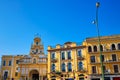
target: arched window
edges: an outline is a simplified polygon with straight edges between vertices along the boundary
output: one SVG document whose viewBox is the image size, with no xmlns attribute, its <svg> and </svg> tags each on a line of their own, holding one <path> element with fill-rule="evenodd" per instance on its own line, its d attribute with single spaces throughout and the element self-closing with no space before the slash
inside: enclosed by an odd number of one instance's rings
<svg viewBox="0 0 120 80">
<path fill-rule="evenodd" d="M 91 46 L 88 46 L 88 52 L 92 52 L 92 50 Z"/>
<path fill-rule="evenodd" d="M 71 51 L 66 52 L 68 53 L 68 59 L 71 59 Z"/>
<path fill-rule="evenodd" d="M 118 45 L 118 50 L 120 50 L 120 42 Z"/>
<path fill-rule="evenodd" d="M 97 52 L 97 46 L 92 47 L 94 48 L 94 52 Z"/>
<path fill-rule="evenodd" d="M 36 42 L 36 44 L 37 46 L 39 42 Z"/>
<path fill-rule="evenodd" d="M 62 52 L 62 60 L 65 60 L 65 54 L 66 53 Z"/>
<path fill-rule="evenodd" d="M 71 72 L 72 71 L 72 67 L 71 63 L 68 63 L 68 71 Z"/>
<path fill-rule="evenodd" d="M 62 63 L 62 71 L 65 72 L 66 71 L 65 67 L 65 63 Z"/>
<path fill-rule="evenodd" d="M 115 44 L 112 44 L 111 47 L 112 50 L 116 50 Z"/>
<path fill-rule="evenodd" d="M 103 51 L 103 47 L 104 46 L 100 45 L 100 50 Z"/>
<path fill-rule="evenodd" d="M 55 64 L 52 64 L 52 72 L 55 72 Z"/>
<path fill-rule="evenodd" d="M 51 58 L 54 59 L 55 57 L 55 53 L 52 53 Z"/>
<path fill-rule="evenodd" d="M 82 70 L 83 68 L 83 63 L 81 62 L 79 62 L 78 66 L 79 70 Z"/>
</svg>

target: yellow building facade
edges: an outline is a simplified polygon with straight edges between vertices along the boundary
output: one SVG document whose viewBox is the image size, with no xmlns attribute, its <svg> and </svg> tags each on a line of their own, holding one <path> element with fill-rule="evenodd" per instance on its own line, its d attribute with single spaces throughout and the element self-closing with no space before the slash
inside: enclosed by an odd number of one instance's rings
<svg viewBox="0 0 120 80">
<path fill-rule="evenodd" d="M 37 38 L 34 38 L 34 42 L 31 46 L 30 53 L 27 55 L 15 55 L 17 56 L 9 55 L 3 55 L 2 58 L 2 65 L 1 70 L 2 80 L 45 80 L 47 77 L 47 57 L 44 53 L 44 48 L 41 42 L 41 39 L 39 37 L 35 37 Z"/>
<path fill-rule="evenodd" d="M 86 60 L 86 55 L 83 49 L 87 48 L 86 47 L 81 45 L 79 45 L 73 42 L 66 42 L 65 44 L 61 46 L 62 45 L 57 44 L 59 45 L 56 45 L 56 47 L 53 47 L 49 46 L 48 49 L 48 79 L 51 80 L 70 80 L 68 79 L 73 80 L 75 79 L 80 80 L 78 79 L 84 80 L 84 79 L 87 74 L 86 73 L 87 69 L 86 65 L 87 67 Z"/>
<path fill-rule="evenodd" d="M 98 37 L 95 37 L 91 38 L 86 38 L 85 41 L 83 41 L 81 45 L 76 44 L 78 43 L 71 42 L 67 42 L 63 45 L 59 45 L 59 44 L 54 47 L 50 46 L 48 46 L 48 79 L 51 80 L 87 80 L 102 80 L 101 73 L 101 72 L 100 53 L 98 41 Z M 100 37 L 100 44 L 101 42 L 100 48 L 102 52 L 103 72 L 104 71 L 105 80 L 120 80 L 120 35 L 114 35 L 110 36 L 104 36 Z"/>
<path fill-rule="evenodd" d="M 100 41 L 101 45 L 100 46 L 102 53 L 103 71 L 104 69 L 105 80 L 120 80 L 120 35 L 114 35 L 110 36 L 104 36 L 100 37 Z M 88 80 L 101 80 L 101 71 L 100 56 L 100 52 L 98 42 L 98 38 L 96 37 L 94 38 L 87 38 L 83 43 L 84 46 L 86 46 L 85 51 L 86 55 L 87 54 L 86 58 L 87 60 L 87 64 L 86 62 L 88 69 L 87 67 L 87 71 L 88 77 L 87 75 Z"/>
<path fill-rule="evenodd" d="M 1 74 L 1 78 L 0 80 L 47 80 L 45 79 L 52 80 L 101 80 L 101 69 L 100 56 L 100 52 L 98 43 L 98 39 L 97 37 L 87 38 L 81 44 L 79 43 L 71 42 L 67 42 L 62 45 L 58 44 L 55 46 L 48 46 L 48 52 L 47 57 L 44 53 L 44 48 L 42 44 L 41 45 L 41 40 L 39 37 L 35 37 L 37 38 L 34 38 L 34 42 L 31 46 L 30 51 L 28 55 L 15 55 L 17 56 L 9 55 L 3 55 L 2 57 Z M 100 37 L 100 41 L 101 45 L 100 48 L 102 52 L 102 58 L 105 80 L 120 80 L 120 35 L 113 35 L 111 36 L 102 36 Z"/>
</svg>

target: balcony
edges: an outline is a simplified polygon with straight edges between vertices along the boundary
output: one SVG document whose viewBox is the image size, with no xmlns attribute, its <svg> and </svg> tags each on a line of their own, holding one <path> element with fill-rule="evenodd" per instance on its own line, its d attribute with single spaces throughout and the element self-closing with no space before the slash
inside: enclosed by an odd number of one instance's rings
<svg viewBox="0 0 120 80">
<path fill-rule="evenodd" d="M 83 73 L 87 72 L 86 71 L 86 69 L 85 68 L 82 68 L 78 69 L 78 72 Z"/>
<path fill-rule="evenodd" d="M 111 64 L 114 63 L 112 64 L 116 63 L 120 63 L 120 59 L 113 61 L 115 60 L 108 59 L 110 60 L 104 60 L 103 63 L 106 64 Z M 94 62 L 90 62 L 90 64 L 100 64 L 100 61 L 96 61 Z"/>
<path fill-rule="evenodd" d="M 56 61 L 57 63 L 57 59 L 53 58 L 55 59 L 51 59 L 51 62 L 55 63 Z"/>
<path fill-rule="evenodd" d="M 80 60 L 84 60 L 84 57 L 82 56 L 78 56 L 77 59 Z"/>
<path fill-rule="evenodd" d="M 61 72 L 57 71 L 52 71 L 51 74 L 54 75 L 61 75 Z"/>
</svg>

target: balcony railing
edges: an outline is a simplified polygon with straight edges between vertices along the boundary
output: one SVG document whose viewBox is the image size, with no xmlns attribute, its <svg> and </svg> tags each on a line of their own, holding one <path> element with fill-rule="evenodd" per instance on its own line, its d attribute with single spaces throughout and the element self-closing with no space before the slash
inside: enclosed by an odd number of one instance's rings
<svg viewBox="0 0 120 80">
<path fill-rule="evenodd" d="M 112 59 L 108 60 L 104 60 L 103 63 L 119 63 L 120 61 L 120 59 L 116 60 L 110 60 Z M 91 64 L 100 64 L 100 62 L 96 61 L 94 62 L 89 63 Z"/>
<path fill-rule="evenodd" d="M 52 71 L 51 74 L 58 75 L 60 75 L 62 73 L 58 71 Z"/>
<path fill-rule="evenodd" d="M 30 60 L 28 61 L 19 61 L 19 64 L 36 64 L 34 63 L 32 63 L 34 62 Z M 47 63 L 47 61 L 40 61 L 38 60 L 35 62 L 39 64 L 40 63 Z"/>
<path fill-rule="evenodd" d="M 55 58 L 50 60 L 52 61 L 51 62 L 55 63 L 56 61 L 57 63 L 57 59 Z"/>
<path fill-rule="evenodd" d="M 81 68 L 77 70 L 79 71 L 77 72 L 85 73 L 86 71 L 86 69 L 85 68 Z"/>
<path fill-rule="evenodd" d="M 78 56 L 77 59 L 80 60 L 84 60 L 84 57 L 82 56 Z"/>
</svg>

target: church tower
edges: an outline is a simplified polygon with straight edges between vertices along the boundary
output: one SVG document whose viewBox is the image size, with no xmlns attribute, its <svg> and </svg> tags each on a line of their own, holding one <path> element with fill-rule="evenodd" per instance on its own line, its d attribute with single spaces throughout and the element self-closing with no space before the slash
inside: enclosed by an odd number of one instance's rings
<svg viewBox="0 0 120 80">
<path fill-rule="evenodd" d="M 30 53 L 31 56 L 38 56 L 36 55 L 40 56 L 38 55 L 44 55 L 44 48 L 42 43 L 41 42 L 41 38 L 37 37 L 34 38 L 34 42 L 31 46 Z"/>
</svg>

